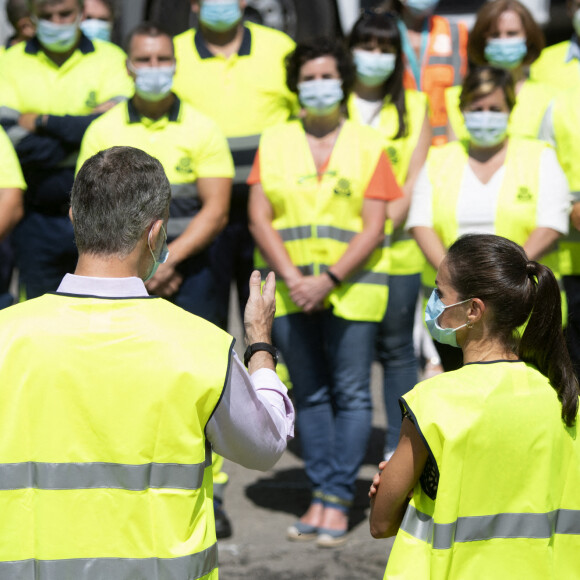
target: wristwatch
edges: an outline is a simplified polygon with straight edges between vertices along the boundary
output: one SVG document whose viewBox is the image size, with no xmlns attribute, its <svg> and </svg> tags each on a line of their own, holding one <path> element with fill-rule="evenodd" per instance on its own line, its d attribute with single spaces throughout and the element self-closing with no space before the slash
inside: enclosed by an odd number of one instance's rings
<svg viewBox="0 0 580 580">
<path fill-rule="evenodd" d="M 265 351 L 269 353 L 272 357 L 274 361 L 274 365 L 276 366 L 278 361 L 278 350 L 272 345 L 268 343 L 262 342 L 256 342 L 248 346 L 244 354 L 244 363 L 246 367 L 247 367 L 251 358 L 256 352 L 261 351 Z"/>
</svg>

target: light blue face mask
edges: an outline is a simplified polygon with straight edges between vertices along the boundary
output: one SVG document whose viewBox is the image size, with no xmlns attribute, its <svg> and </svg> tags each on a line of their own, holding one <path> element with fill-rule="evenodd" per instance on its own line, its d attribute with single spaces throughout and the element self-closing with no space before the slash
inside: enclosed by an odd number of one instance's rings
<svg viewBox="0 0 580 580">
<path fill-rule="evenodd" d="M 403 4 L 407 7 L 410 12 L 417 16 L 422 15 L 429 15 L 433 13 L 436 7 L 440 0 L 403 0 Z"/>
<path fill-rule="evenodd" d="M 48 20 L 42 19 L 36 19 L 36 34 L 41 45 L 46 49 L 52 52 L 59 53 L 63 53 L 69 51 L 75 44 L 77 40 L 79 32 L 79 24 L 78 20 L 70 24 L 61 24 L 53 23 Z"/>
<path fill-rule="evenodd" d="M 490 111 L 467 111 L 463 113 L 465 121 L 465 125 L 470 135 L 470 141 L 476 145 L 483 147 L 492 147 L 504 141 L 507 133 L 509 117 L 509 113 Z"/>
<path fill-rule="evenodd" d="M 154 263 L 151 271 L 145 279 L 145 282 L 151 279 L 155 274 L 159 266 L 167 261 L 169 253 L 167 242 L 167 235 L 165 229 L 162 224 L 161 228 L 165 237 L 162 248 L 160 252 L 159 258 L 157 259 L 151 247 L 151 234 L 152 230 L 149 231 L 148 240 L 148 245 L 152 256 L 154 260 Z"/>
<path fill-rule="evenodd" d="M 298 84 L 299 96 L 299 100 L 303 107 L 310 113 L 317 116 L 324 116 L 336 111 L 344 97 L 342 86 L 342 81 L 339 79 L 316 79 L 318 80 L 305 81 Z"/>
<path fill-rule="evenodd" d="M 489 64 L 495 67 L 510 70 L 520 65 L 527 53 L 526 39 L 522 37 L 515 38 L 489 39 L 485 45 L 484 55 Z"/>
<path fill-rule="evenodd" d="M 353 58 L 359 80 L 363 84 L 370 87 L 375 87 L 380 85 L 386 81 L 392 74 L 394 70 L 396 61 L 396 55 L 388 53 L 378 53 L 360 49 L 353 50 Z"/>
<path fill-rule="evenodd" d="M 172 88 L 175 71 L 175 66 L 153 67 L 142 67 L 136 68 L 129 61 L 128 66 L 129 70 L 136 75 L 135 82 L 135 91 L 142 99 L 152 102 L 157 102 L 168 96 Z"/>
<path fill-rule="evenodd" d="M 95 39 L 110 42 L 111 38 L 112 23 L 98 19 L 86 19 L 80 23 L 80 27 L 83 33 L 91 40 Z"/>
<path fill-rule="evenodd" d="M 436 291 L 438 290 L 433 290 L 427 305 L 425 312 L 425 322 L 432 338 L 442 344 L 446 344 L 455 347 L 459 347 L 456 336 L 456 331 L 466 326 L 467 323 L 455 328 L 441 328 L 437 322 L 442 313 L 447 309 L 472 300 L 471 298 L 449 305 L 444 305 Z"/>
<path fill-rule="evenodd" d="M 239 2 L 235 1 L 220 3 L 210 2 L 209 0 L 205 0 L 202 4 L 200 9 L 199 18 L 202 24 L 209 29 L 218 32 L 223 32 L 231 29 L 238 24 L 242 17 L 242 13 Z"/>
</svg>

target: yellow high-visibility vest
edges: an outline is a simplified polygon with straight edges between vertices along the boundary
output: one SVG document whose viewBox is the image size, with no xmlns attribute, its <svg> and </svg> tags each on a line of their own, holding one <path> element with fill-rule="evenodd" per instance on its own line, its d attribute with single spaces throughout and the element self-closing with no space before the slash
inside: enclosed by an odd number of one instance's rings
<svg viewBox="0 0 580 580">
<path fill-rule="evenodd" d="M 272 206 L 274 215 L 272 225 L 279 232 L 292 261 L 303 273 L 319 275 L 339 260 L 352 238 L 364 228 L 361 213 L 366 189 L 373 175 L 383 149 L 381 138 L 374 129 L 346 121 L 341 129 L 326 169 L 320 180 L 301 122 L 294 121 L 267 129 L 263 134 L 260 143 L 260 176 L 262 187 Z M 334 315 L 348 320 L 381 321 L 385 311 L 388 295 L 388 255 L 384 250 L 389 244 L 388 234 L 382 245 L 373 252 L 361 269 L 332 291 L 326 299 L 326 307 L 332 307 Z M 278 280 L 276 294 L 276 316 L 299 312 L 300 308 L 291 300 L 287 286 Z M 257 251 L 256 266 L 263 269 L 267 264 Z"/>
<path fill-rule="evenodd" d="M 518 361 L 498 361 L 490 363 L 474 363 L 422 382 L 402 398 L 403 407 L 410 415 L 428 448 L 429 456 L 425 469 L 415 488 L 389 558 L 384 579 L 411 580 L 520 579 L 554 580 L 578 578 L 578 552 L 580 548 L 580 444 L 576 426 L 569 428 L 562 422 L 560 401 L 547 378 L 531 365 Z"/>
<path fill-rule="evenodd" d="M 406 180 L 412 155 L 417 145 L 427 110 L 427 97 L 425 93 L 412 90 L 405 90 L 405 98 L 407 129 L 407 135 L 396 138 L 399 128 L 399 120 L 395 105 L 387 97 L 379 113 L 379 125 L 376 129 L 384 140 L 384 147 L 392 166 L 398 184 L 402 187 Z M 415 241 L 402 225 L 393 230 L 390 249 L 386 250 L 390 253 L 390 275 L 407 275 L 420 273 L 424 269 L 425 258 Z M 352 94 L 348 103 L 349 119 L 360 123 L 360 115 L 356 106 L 355 98 Z M 387 223 L 387 228 L 393 227 Z"/>
<path fill-rule="evenodd" d="M 514 138 L 510 138 L 505 163 L 505 171 L 497 202 L 494 234 L 507 238 L 522 246 L 536 227 L 540 159 L 542 152 L 548 145 L 540 141 Z M 431 148 L 427 162 L 428 173 L 432 189 L 433 227 L 446 248 L 450 247 L 458 237 L 457 210 L 464 170 L 467 166 L 468 156 L 467 149 L 462 143 L 455 141 L 441 148 Z M 551 268 L 555 275 L 559 278 L 559 261 L 556 249 L 543 257 L 541 263 Z M 423 283 L 426 289 L 434 287 L 436 272 L 428 263 L 423 273 Z"/>
<path fill-rule="evenodd" d="M 194 578 L 217 579 L 217 551 L 213 510 L 211 450 L 203 432 L 222 394 L 226 380 L 233 339 L 223 331 L 160 298 L 111 299 L 49 294 L 0 312 L 0 420 L 5 430 L 0 442 L 0 512 L 3 518 L 0 545 L 0 578 L 47 578 L 112 578 L 116 580 L 172 578 L 178 580 Z"/>
</svg>

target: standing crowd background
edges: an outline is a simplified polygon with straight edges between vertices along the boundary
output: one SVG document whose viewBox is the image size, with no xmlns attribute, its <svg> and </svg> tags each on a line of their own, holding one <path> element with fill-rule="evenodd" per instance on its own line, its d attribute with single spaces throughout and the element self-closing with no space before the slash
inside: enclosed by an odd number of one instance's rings
<svg viewBox="0 0 580 580">
<path fill-rule="evenodd" d="M 577 376 L 580 372 L 580 168 L 576 160 L 580 127 L 580 0 L 567 0 L 574 31 L 571 40 L 545 49 L 542 30 L 518 0 L 493 0 L 482 5 L 472 30 L 435 14 L 438 0 L 394 0 L 377 9 L 364 11 L 345 40 L 314 39 L 296 46 L 286 34 L 243 20 L 244 0 L 191 0 L 200 25 L 173 38 L 153 22 L 139 25 L 121 48 L 110 42 L 115 16 L 114 3 L 102 0 L 7 0 L 7 10 L 15 31 L 0 55 L 0 308 L 56 291 L 64 275 L 73 272 L 78 258 L 69 213 L 71 187 L 83 163 L 101 150 L 120 145 L 140 148 L 160 160 L 171 185 L 166 258 L 145 282 L 148 291 L 227 329 L 230 287 L 236 285 L 241 311 L 248 300 L 248 283 L 253 268 L 277 273 L 275 339 L 291 382 L 306 472 L 313 488 L 309 510 L 287 531 L 290 541 L 314 540 L 321 547 L 336 547 L 348 540 L 349 510 L 371 430 L 370 367 L 375 358 L 384 368 L 384 396 L 388 420 L 383 460 L 394 457 L 402 422 L 399 400 L 424 377 L 460 368 L 465 363 L 457 342 L 433 343 L 416 315 L 435 288 L 435 274 L 450 247 L 464 234 L 496 234 L 523 246 L 528 259 L 549 266 L 560 285 L 567 345 Z M 218 537 L 232 534 L 222 503 L 227 480 L 222 458 L 214 454 L 214 505 Z M 18 297 L 9 293 L 14 271 L 18 274 Z"/>
</svg>

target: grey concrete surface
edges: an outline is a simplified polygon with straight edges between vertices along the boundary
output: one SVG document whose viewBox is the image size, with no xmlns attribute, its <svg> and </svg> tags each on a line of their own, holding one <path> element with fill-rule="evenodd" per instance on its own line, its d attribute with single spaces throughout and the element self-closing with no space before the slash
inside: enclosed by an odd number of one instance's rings
<svg viewBox="0 0 580 580">
<path fill-rule="evenodd" d="M 299 441 L 295 439 L 277 465 L 269 472 L 259 472 L 246 469 L 226 461 L 226 470 L 231 478 L 225 494 L 225 507 L 233 525 L 233 537 L 219 541 L 220 580 L 357 580 L 382 578 L 393 540 L 375 540 L 370 536 L 368 522 L 368 488 L 380 460 L 386 420 L 381 392 L 382 382 L 380 365 L 374 365 L 372 387 L 374 407 L 372 436 L 367 454 L 357 482 L 357 494 L 351 516 L 349 538 L 345 545 L 332 549 L 321 549 L 311 542 L 291 542 L 286 539 L 286 529 L 308 508 L 309 498 L 308 482 L 303 470 Z M 235 316 L 230 331 L 237 339 L 237 353 L 244 349 L 239 317 Z"/>
</svg>

